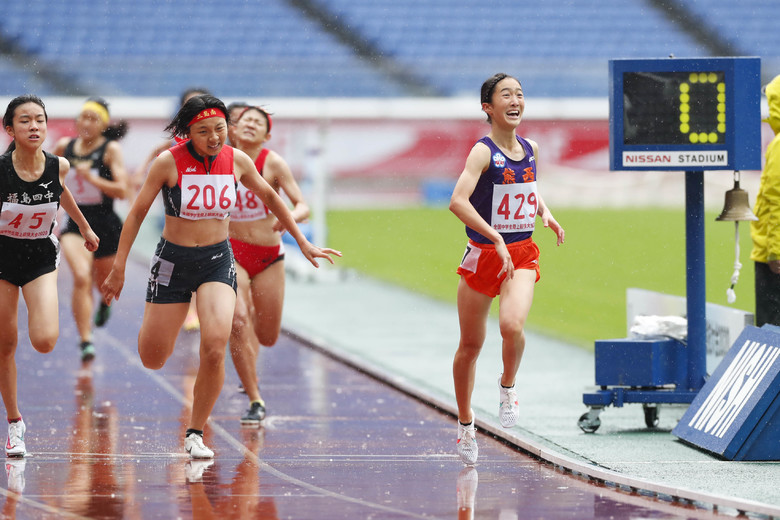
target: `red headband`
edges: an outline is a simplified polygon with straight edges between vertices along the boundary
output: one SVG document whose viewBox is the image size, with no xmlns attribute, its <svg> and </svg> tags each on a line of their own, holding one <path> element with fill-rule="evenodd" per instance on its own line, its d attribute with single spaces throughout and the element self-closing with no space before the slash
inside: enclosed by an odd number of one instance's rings
<svg viewBox="0 0 780 520">
<path fill-rule="evenodd" d="M 221 117 L 224 119 L 226 119 L 225 113 L 221 110 L 217 108 L 206 108 L 199 113 L 189 122 L 187 126 L 189 127 L 196 123 L 209 118 L 216 117 Z"/>
</svg>

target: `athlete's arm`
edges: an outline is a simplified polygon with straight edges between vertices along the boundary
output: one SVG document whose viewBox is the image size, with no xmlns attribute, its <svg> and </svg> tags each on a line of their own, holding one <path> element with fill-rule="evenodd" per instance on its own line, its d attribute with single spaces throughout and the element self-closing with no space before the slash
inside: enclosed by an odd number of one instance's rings
<svg viewBox="0 0 780 520">
<path fill-rule="evenodd" d="M 64 181 L 70 166 L 68 161 L 65 158 L 59 157 L 59 173 L 60 183 L 63 188 L 63 192 L 60 197 L 60 205 L 79 228 L 80 233 L 85 240 L 85 248 L 90 251 L 95 251 L 99 244 L 99 239 L 94 232 L 79 208 L 69 189 L 65 185 Z"/>
<path fill-rule="evenodd" d="M 450 201 L 449 208 L 465 225 L 491 240 L 495 245 L 497 253 L 502 261 L 502 270 L 497 274 L 500 278 L 505 272 L 508 278 L 512 278 L 514 269 L 512 261 L 502 236 L 486 222 L 473 206 L 469 200 L 481 176 L 488 167 L 490 159 L 490 150 L 484 143 L 476 143 L 467 157 L 465 166 L 457 181 Z"/>
<path fill-rule="evenodd" d="M 538 209 L 537 214 L 542 220 L 543 226 L 552 230 L 556 233 L 557 241 L 557 245 L 559 246 L 564 242 L 565 234 L 563 229 L 557 221 L 552 215 L 545 203 L 538 188 L 538 178 L 537 181 L 537 195 Z M 538 144 L 532 140 L 528 140 L 532 147 L 536 163 L 537 163 L 537 172 L 539 163 L 538 158 Z"/>
<path fill-rule="evenodd" d="M 288 164 L 280 155 L 272 151 L 268 155 L 265 165 L 264 170 L 268 169 L 268 176 L 272 186 L 281 188 L 293 206 L 291 213 L 296 223 L 304 222 L 310 215 L 310 209 L 305 201 L 301 190 L 294 177 Z M 277 220 L 272 228 L 276 231 L 283 231 L 284 229 L 281 223 Z"/>
<path fill-rule="evenodd" d="M 342 256 L 340 252 L 329 248 L 321 248 L 310 243 L 299 229 L 290 211 L 282 199 L 265 179 L 260 175 L 251 159 L 242 151 L 235 149 L 234 156 L 234 170 L 237 180 L 259 197 L 296 241 L 304 255 L 315 267 L 320 267 L 315 258 L 324 258 L 333 264 L 333 260 L 330 255 Z"/>
<path fill-rule="evenodd" d="M 124 275 L 128 256 L 142 224 L 157 195 L 165 184 L 169 183 L 172 176 L 176 175 L 175 162 L 171 153 L 163 153 L 153 163 L 143 185 L 128 214 L 124 223 L 114 261 L 110 272 L 100 289 L 106 304 L 110 305 L 113 299 L 119 299 L 124 283 Z"/>
</svg>

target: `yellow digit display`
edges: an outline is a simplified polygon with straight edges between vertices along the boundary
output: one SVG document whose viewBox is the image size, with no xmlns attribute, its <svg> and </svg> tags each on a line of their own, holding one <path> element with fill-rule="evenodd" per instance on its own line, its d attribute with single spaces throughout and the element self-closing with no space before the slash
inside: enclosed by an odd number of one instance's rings
<svg viewBox="0 0 780 520">
<path fill-rule="evenodd" d="M 724 144 L 728 121 L 725 76 L 724 71 L 697 71 L 693 72 L 626 72 L 623 77 L 624 145 L 645 145 Z"/>
</svg>

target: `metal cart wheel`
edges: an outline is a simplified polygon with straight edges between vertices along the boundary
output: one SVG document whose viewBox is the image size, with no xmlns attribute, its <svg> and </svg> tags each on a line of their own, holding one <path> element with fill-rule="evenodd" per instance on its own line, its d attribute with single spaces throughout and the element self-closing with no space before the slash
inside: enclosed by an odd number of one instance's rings
<svg viewBox="0 0 780 520">
<path fill-rule="evenodd" d="M 592 408 L 580 417 L 578 421 L 578 425 L 583 432 L 588 433 L 593 433 L 597 431 L 601 424 L 599 416 L 601 409 L 597 408 Z"/>
<path fill-rule="evenodd" d="M 646 426 L 649 428 L 653 428 L 657 427 L 659 423 L 658 410 L 658 406 L 654 404 L 643 404 L 644 417 Z"/>
</svg>

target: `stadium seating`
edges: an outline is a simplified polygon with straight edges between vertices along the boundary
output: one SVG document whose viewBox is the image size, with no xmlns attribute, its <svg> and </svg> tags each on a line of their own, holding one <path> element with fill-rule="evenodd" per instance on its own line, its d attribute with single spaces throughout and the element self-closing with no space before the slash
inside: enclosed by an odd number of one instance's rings
<svg viewBox="0 0 780 520">
<path fill-rule="evenodd" d="M 81 0 L 77 2 L 7 2 L 0 17 L 0 37 L 42 65 L 58 71 L 83 91 L 108 95 L 173 96 L 190 85 L 206 85 L 223 97 L 262 96 L 394 96 L 411 94 L 410 83 L 425 86 L 428 92 L 444 95 L 474 95 L 485 78 L 500 70 L 520 77 L 526 91 L 536 96 L 603 96 L 607 94 L 607 59 L 619 57 L 707 56 L 710 51 L 691 34 L 658 10 L 650 0 L 601 0 L 597 2 L 558 0 L 530 3 L 507 0 L 476 2 L 469 0 L 310 0 L 306 1 L 278 0 L 231 0 L 184 3 L 171 0 L 136 0 L 132 2 Z M 747 55 L 758 55 L 776 65 L 780 51 L 780 32 L 773 26 L 780 13 L 780 3 L 763 0 L 689 0 L 681 3 L 720 39 Z M 0 95 L 32 90 L 48 95 L 53 89 L 0 53 Z M 348 42 L 363 41 L 362 55 Z"/>
</svg>

